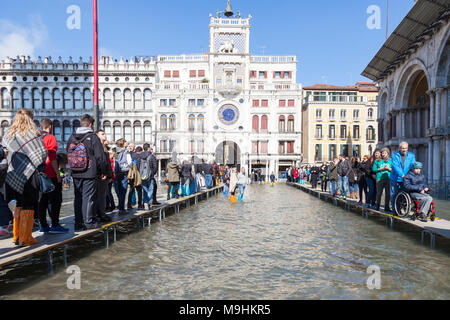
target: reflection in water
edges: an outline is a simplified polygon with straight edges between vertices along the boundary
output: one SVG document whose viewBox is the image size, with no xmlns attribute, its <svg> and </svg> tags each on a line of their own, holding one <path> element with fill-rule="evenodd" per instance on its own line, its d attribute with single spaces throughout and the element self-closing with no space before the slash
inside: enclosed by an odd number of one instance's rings
<svg viewBox="0 0 450 320">
<path fill-rule="evenodd" d="M 245 203 L 231 204 L 220 196 L 171 216 L 162 222 L 153 224 L 150 229 L 127 236 L 107 249 L 100 250 L 74 263 L 81 268 L 81 290 L 67 290 L 66 285 L 68 274 L 60 272 L 6 298 L 25 299 L 411 299 L 415 298 L 450 299 L 450 259 L 445 253 L 431 250 L 403 233 L 392 231 L 384 226 L 332 206 L 294 188 L 281 184 L 273 188 L 266 185 L 249 186 Z M 367 267 L 374 264 L 381 268 L 382 290 L 369 290 L 366 285 Z"/>
</svg>

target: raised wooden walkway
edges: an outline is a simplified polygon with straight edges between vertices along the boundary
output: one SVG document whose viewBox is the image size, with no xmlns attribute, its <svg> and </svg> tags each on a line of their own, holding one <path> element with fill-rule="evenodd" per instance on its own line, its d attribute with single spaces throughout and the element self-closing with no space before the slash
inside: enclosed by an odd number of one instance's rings
<svg viewBox="0 0 450 320">
<path fill-rule="evenodd" d="M 194 194 L 187 197 L 181 197 L 178 199 L 172 199 L 153 209 L 144 211 L 139 211 L 135 209 L 126 214 L 120 215 L 116 212 L 108 214 L 113 221 L 103 225 L 101 228 L 79 232 L 74 232 L 74 216 L 69 216 L 61 219 L 60 223 L 69 229 L 69 232 L 64 234 L 44 234 L 37 232 L 33 232 L 33 237 L 37 239 L 39 243 L 29 247 L 19 247 L 13 244 L 11 238 L 0 240 L 0 270 L 4 267 L 47 252 L 48 254 L 49 269 L 52 269 L 53 257 L 53 250 L 61 248 L 64 250 L 64 262 L 67 267 L 67 258 L 66 253 L 68 246 L 79 240 L 103 233 L 105 247 L 109 246 L 110 241 L 116 242 L 116 227 L 126 222 L 135 221 L 138 228 L 148 226 L 150 226 L 152 218 L 161 220 L 165 218 L 166 214 L 179 212 L 181 207 L 187 208 L 198 203 L 197 201 L 206 200 L 211 196 L 220 193 L 224 186 L 217 186 L 217 187 Z"/>
<path fill-rule="evenodd" d="M 330 193 L 312 189 L 308 186 L 297 183 L 292 183 L 288 182 L 287 184 L 315 196 L 324 201 L 343 208 L 343 209 L 360 214 L 367 219 L 370 217 L 375 217 L 384 218 L 386 221 L 386 225 L 393 229 L 396 222 L 406 227 L 401 230 L 418 231 L 422 233 L 421 237 L 423 243 L 427 235 L 429 236 L 431 249 L 435 247 L 436 236 L 440 237 L 443 239 L 450 240 L 450 221 L 439 218 L 439 212 L 437 212 L 437 217 L 435 221 L 422 222 L 418 220 L 413 221 L 409 218 L 401 218 L 395 215 L 382 212 L 359 205 L 358 205 L 356 201 L 346 200 L 341 199 L 331 196 Z"/>
</svg>

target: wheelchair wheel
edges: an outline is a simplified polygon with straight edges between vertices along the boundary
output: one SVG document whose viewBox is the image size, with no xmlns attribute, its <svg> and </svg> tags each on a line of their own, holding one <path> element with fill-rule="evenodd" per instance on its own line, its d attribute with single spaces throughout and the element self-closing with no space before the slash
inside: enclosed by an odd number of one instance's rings
<svg viewBox="0 0 450 320">
<path fill-rule="evenodd" d="M 396 196 L 395 201 L 394 207 L 396 214 L 400 217 L 406 217 L 410 214 L 411 208 L 411 200 L 410 195 L 404 192 L 398 192 L 400 193 Z"/>
</svg>

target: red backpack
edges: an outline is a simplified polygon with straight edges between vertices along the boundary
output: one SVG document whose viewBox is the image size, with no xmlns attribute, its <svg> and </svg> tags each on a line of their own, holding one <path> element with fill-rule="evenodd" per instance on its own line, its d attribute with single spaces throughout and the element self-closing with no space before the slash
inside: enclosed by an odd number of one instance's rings
<svg viewBox="0 0 450 320">
<path fill-rule="evenodd" d="M 88 134 L 80 140 L 77 140 L 69 145 L 68 152 L 67 157 L 68 155 L 68 162 L 69 168 L 74 172 L 84 172 L 90 167 L 91 163 L 86 146 L 83 144 L 84 140 L 93 134 Z"/>
</svg>

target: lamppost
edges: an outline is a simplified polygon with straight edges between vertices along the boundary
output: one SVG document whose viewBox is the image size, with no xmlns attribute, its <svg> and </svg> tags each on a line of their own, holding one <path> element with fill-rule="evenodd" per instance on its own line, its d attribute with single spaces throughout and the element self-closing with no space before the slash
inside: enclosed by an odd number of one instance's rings
<svg viewBox="0 0 450 320">
<path fill-rule="evenodd" d="M 94 125 L 94 129 L 97 130 L 99 129 L 99 116 L 98 93 L 98 19 L 97 12 L 98 14 L 97 5 L 97 0 L 93 0 L 93 10 L 94 22 L 93 20 L 94 28 L 93 40 L 94 52 L 94 118 L 95 120 Z"/>
</svg>

